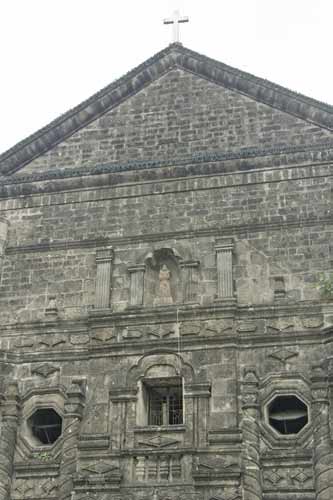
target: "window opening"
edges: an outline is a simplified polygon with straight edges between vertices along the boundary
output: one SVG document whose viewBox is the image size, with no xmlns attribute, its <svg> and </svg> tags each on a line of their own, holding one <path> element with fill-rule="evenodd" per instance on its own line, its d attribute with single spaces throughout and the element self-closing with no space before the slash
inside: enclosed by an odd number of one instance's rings
<svg viewBox="0 0 333 500">
<path fill-rule="evenodd" d="M 171 385 L 169 386 L 148 386 L 147 388 L 149 401 L 148 402 L 149 406 L 148 417 L 148 425 L 178 425 L 183 423 L 183 404 L 182 385 L 173 386 L 175 385 Z"/>
<path fill-rule="evenodd" d="M 269 406 L 268 411 L 269 422 L 272 427 L 281 434 L 285 435 L 296 434 L 300 432 L 308 422 L 308 410 L 306 405 L 299 399 L 295 396 L 290 395 L 288 396 L 279 396 L 274 399 Z"/>
<path fill-rule="evenodd" d="M 37 409 L 33 414 L 28 420 L 33 436 L 39 440 L 41 444 L 48 445 L 53 444 L 60 436 L 62 432 L 62 419 L 54 409 Z"/>
</svg>

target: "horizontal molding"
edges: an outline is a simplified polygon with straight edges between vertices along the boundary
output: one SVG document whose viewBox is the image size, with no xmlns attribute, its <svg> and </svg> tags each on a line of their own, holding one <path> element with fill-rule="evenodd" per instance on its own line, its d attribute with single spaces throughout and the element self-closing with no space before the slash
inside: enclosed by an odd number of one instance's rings
<svg viewBox="0 0 333 500">
<path fill-rule="evenodd" d="M 135 235 L 112 238 L 101 238 L 82 240 L 78 240 L 59 242 L 46 242 L 27 245 L 12 246 L 8 246 L 5 251 L 6 255 L 18 254 L 23 253 L 46 252 L 62 250 L 90 248 L 108 246 L 112 246 L 116 253 L 116 247 L 131 244 L 138 243 L 136 244 L 173 240 L 212 237 L 222 237 L 241 234 L 243 237 L 255 232 L 276 231 L 287 228 L 293 228 L 310 227 L 324 224 L 329 226 L 333 225 L 332 218 L 318 218 L 303 219 L 292 221 L 285 221 L 273 223 L 232 225 L 226 225 L 215 228 L 159 233 Z"/>
<path fill-rule="evenodd" d="M 105 238 L 101 238 L 99 239 L 92 239 L 78 240 L 59 242 L 46 242 L 33 244 L 29 245 L 25 245 L 13 247 L 7 247 L 5 253 L 9 255 L 14 254 L 42 252 L 46 252 L 62 250 L 91 248 L 109 246 L 109 239 Z"/>
<path fill-rule="evenodd" d="M 244 159 L 228 161 L 205 162 L 198 166 L 191 164 L 183 166 L 174 166 L 163 169 L 134 171 L 117 173 L 106 173 L 102 175 L 80 176 L 76 178 L 71 178 L 5 185 L 0 183 L 0 190 L 1 210 L 8 210 L 25 209 L 44 206 L 97 202 L 114 199 L 124 199 L 135 197 L 150 196 L 201 190 L 230 189 L 242 186 L 283 182 L 296 182 L 301 179 L 327 177 L 332 176 L 333 146 L 330 151 L 323 151 L 274 156 L 267 156 L 254 159 Z M 48 193 L 52 196 L 43 196 Z"/>
<path fill-rule="evenodd" d="M 93 167 L 68 167 L 60 169 L 51 169 L 46 172 L 41 172 L 23 175 L 18 175 L 14 177 L 0 177 L 0 184 L 5 185 L 35 182 L 40 182 L 53 179 L 63 179 L 77 177 L 134 171 L 192 165 L 199 165 L 205 163 L 214 163 L 224 161 L 232 160 L 253 159 L 262 157 L 301 153 L 323 152 L 326 150 L 333 150 L 333 142 L 328 142 L 319 145 L 287 146 L 283 147 L 263 148 L 244 148 L 234 151 L 227 151 L 199 152 L 195 154 L 183 157 L 157 159 L 153 160 L 140 160 L 97 165 Z M 326 153 L 330 159 L 331 157 L 327 151 Z"/>
<path fill-rule="evenodd" d="M 105 345 L 74 348 L 64 348 L 52 351 L 40 350 L 34 350 L 18 353 L 16 349 L 0 352 L 0 360 L 10 364 L 17 365 L 23 363 L 62 362 L 108 358 L 119 358 L 129 356 L 140 356 L 144 353 L 171 352 L 179 352 L 179 340 L 176 336 L 170 339 L 158 340 L 147 339 L 128 342 L 116 342 Z M 199 352 L 204 348 L 208 350 L 225 349 L 233 349 L 238 352 L 243 352 L 256 348 L 276 348 L 278 339 L 280 348 L 298 345 L 322 345 L 324 338 L 326 344 L 333 344 L 333 327 L 330 333 L 324 330 L 296 331 L 288 331 L 271 335 L 264 333 L 242 334 L 235 332 L 230 334 L 211 336 L 181 337 L 182 352 Z"/>
</svg>

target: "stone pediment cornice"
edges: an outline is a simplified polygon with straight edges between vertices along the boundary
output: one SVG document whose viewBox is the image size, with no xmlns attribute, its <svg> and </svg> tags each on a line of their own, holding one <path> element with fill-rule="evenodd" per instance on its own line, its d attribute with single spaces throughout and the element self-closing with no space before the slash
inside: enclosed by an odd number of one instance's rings
<svg viewBox="0 0 333 500">
<path fill-rule="evenodd" d="M 9 175 L 19 170 L 34 159 L 46 152 L 97 118 L 118 105 L 172 69 L 177 67 L 222 86 L 241 93 L 251 98 L 315 124 L 323 128 L 333 131 L 333 106 L 329 105 L 295 92 L 273 83 L 209 58 L 176 43 L 170 45 L 122 77 L 101 90 L 88 99 L 59 117 L 49 124 L 5 152 L 0 157 L 0 174 Z"/>
</svg>

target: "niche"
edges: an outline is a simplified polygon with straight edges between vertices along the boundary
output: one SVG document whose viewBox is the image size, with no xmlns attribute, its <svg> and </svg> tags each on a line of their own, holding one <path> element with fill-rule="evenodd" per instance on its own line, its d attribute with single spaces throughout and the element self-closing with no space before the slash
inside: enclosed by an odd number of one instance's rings
<svg viewBox="0 0 333 500">
<path fill-rule="evenodd" d="M 182 297 L 179 262 L 181 257 L 171 248 L 163 248 L 154 251 L 152 254 L 148 255 L 145 261 L 146 267 L 144 287 L 144 304 L 155 307 L 167 306 L 181 302 Z"/>
</svg>

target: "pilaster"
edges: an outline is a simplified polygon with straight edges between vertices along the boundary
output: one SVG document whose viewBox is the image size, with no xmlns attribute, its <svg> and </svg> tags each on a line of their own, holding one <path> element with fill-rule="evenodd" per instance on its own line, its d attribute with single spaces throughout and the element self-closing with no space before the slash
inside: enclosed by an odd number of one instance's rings
<svg viewBox="0 0 333 500">
<path fill-rule="evenodd" d="M 218 302 L 235 302 L 233 279 L 233 256 L 234 242 L 232 238 L 223 238 L 217 240 L 215 244 L 217 272 L 217 295 L 215 300 Z"/>
<path fill-rule="evenodd" d="M 197 448 L 202 448 L 208 445 L 207 437 L 208 427 L 208 417 L 209 399 L 211 396 L 211 384 L 207 382 L 206 383 L 186 384 L 184 394 L 186 412 L 185 417 L 187 443 Z"/>
<path fill-rule="evenodd" d="M 19 413 L 20 409 L 18 388 L 16 383 L 9 383 L 1 404 L 2 408 L 2 426 L 0 438 L 0 500 L 7 500 L 10 498 L 10 494 L 13 471 L 13 465 L 16 441 Z"/>
<path fill-rule="evenodd" d="M 244 379 L 242 385 L 242 420 L 241 425 L 243 436 L 243 446 L 242 459 L 243 479 L 244 497 L 247 500 L 262 500 L 262 484 L 261 475 L 260 452 L 259 416 L 258 393 L 258 379 L 254 368 L 250 368 L 245 370 Z"/>
<path fill-rule="evenodd" d="M 95 305 L 95 309 L 110 309 L 111 285 L 112 266 L 113 256 L 113 251 L 111 247 L 106 248 L 97 250 L 96 257 L 97 272 L 96 275 L 96 290 Z"/>
<path fill-rule="evenodd" d="M 333 497 L 333 483 L 332 479 L 333 471 L 333 451 L 330 434 L 329 415 L 328 380 L 327 370 L 325 366 L 317 366 L 313 367 L 311 380 L 312 398 L 312 411 L 313 433 L 314 446 L 313 449 L 313 459 L 315 480 L 316 500 L 331 500 Z"/>
<path fill-rule="evenodd" d="M 180 266 L 182 272 L 183 294 L 183 302 L 188 304 L 197 302 L 197 279 L 196 275 L 199 265 L 199 261 L 181 261 Z"/>
<path fill-rule="evenodd" d="M 73 479 L 77 468 L 78 450 L 78 444 L 80 429 L 83 413 L 85 399 L 84 380 L 73 380 L 71 387 L 67 390 L 67 400 L 65 403 L 65 410 L 63 422 L 63 440 L 62 455 L 60 465 L 59 492 L 59 500 L 67 500 L 71 499 L 73 488 Z"/>
<path fill-rule="evenodd" d="M 143 305 L 144 295 L 144 276 L 146 267 L 143 263 L 142 265 L 138 265 L 129 267 L 128 271 L 130 275 L 130 306 L 134 307 Z"/>
</svg>

